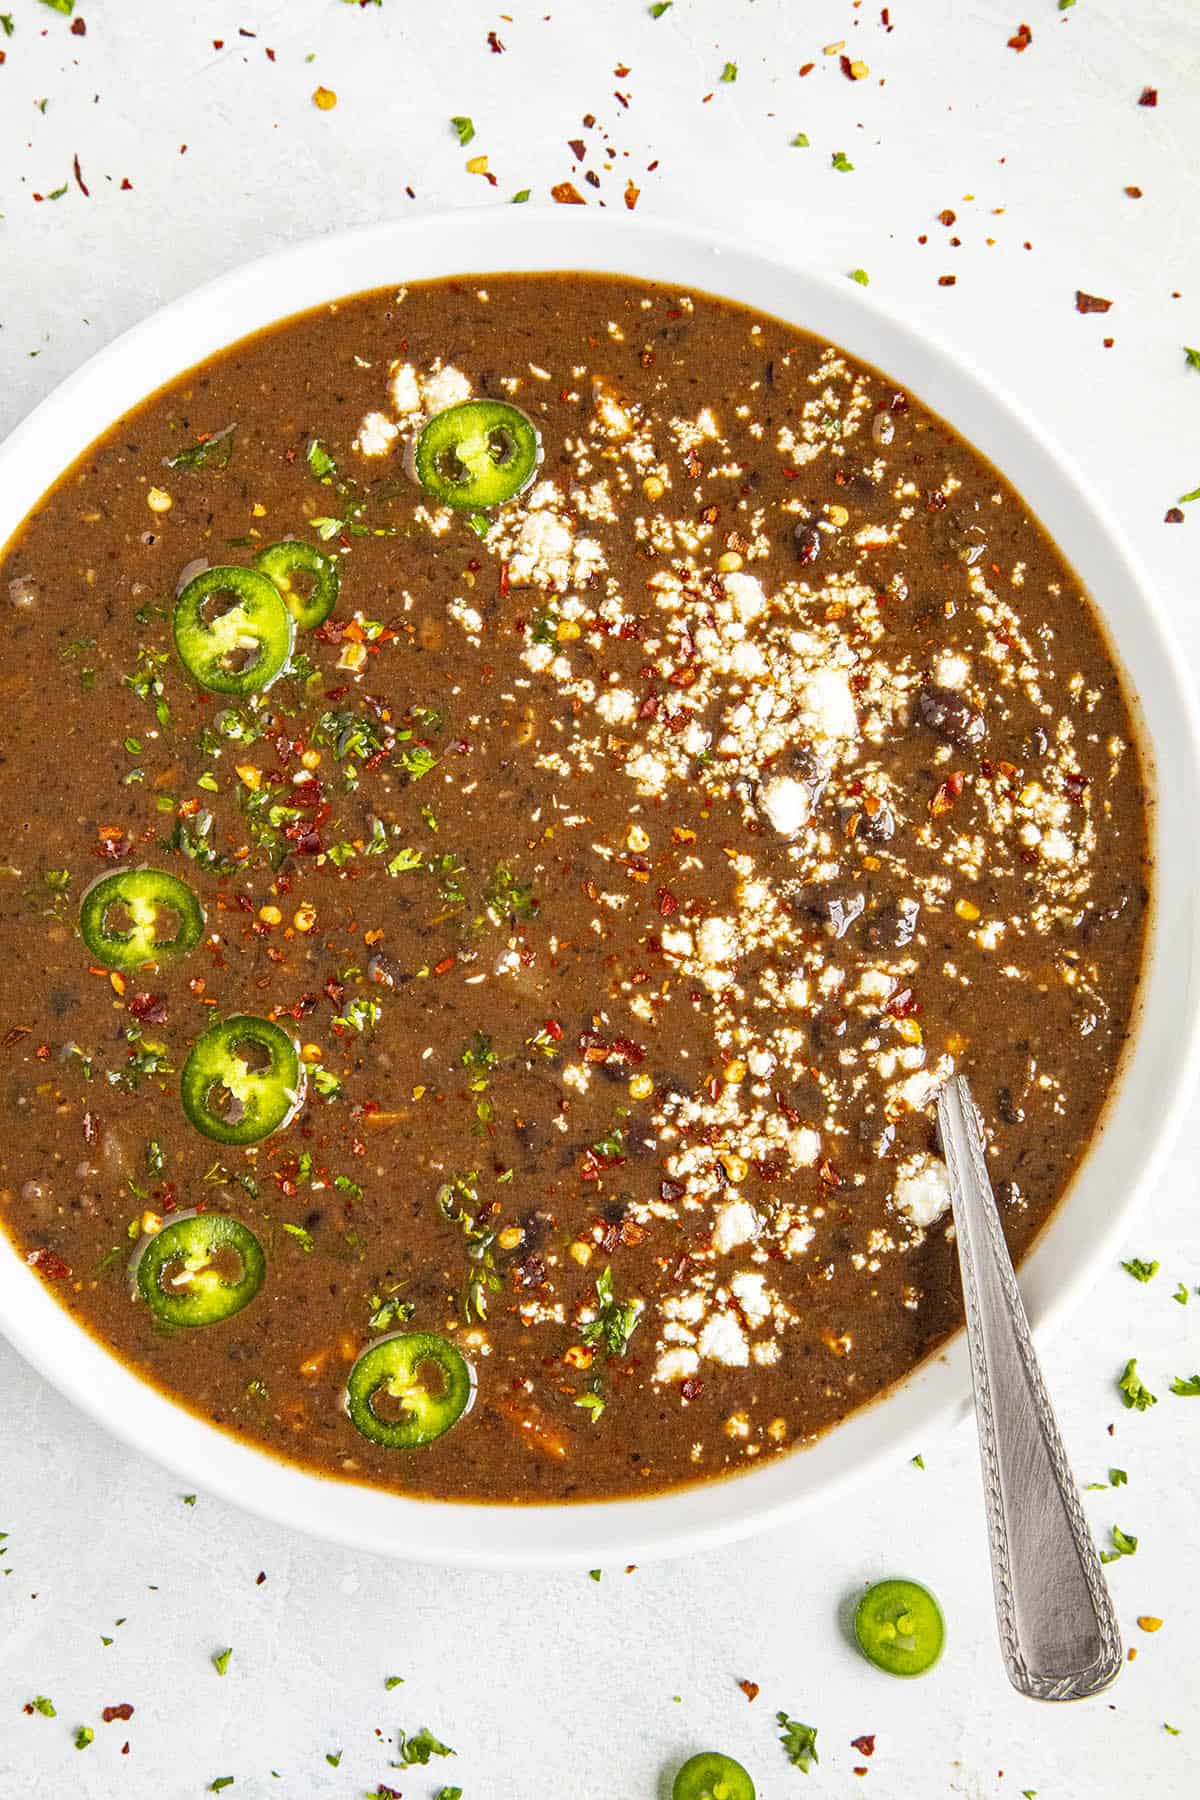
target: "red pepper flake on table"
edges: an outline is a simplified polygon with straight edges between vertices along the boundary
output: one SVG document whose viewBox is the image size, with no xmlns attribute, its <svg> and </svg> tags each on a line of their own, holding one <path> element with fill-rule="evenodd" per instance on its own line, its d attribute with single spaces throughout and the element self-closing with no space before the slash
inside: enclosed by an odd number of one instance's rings
<svg viewBox="0 0 1200 1800">
<path fill-rule="evenodd" d="M 1076 290 L 1075 299 L 1075 308 L 1080 314 L 1099 313 L 1105 313 L 1110 310 L 1113 303 L 1110 299 L 1103 298 L 1087 293 L 1082 290 Z"/>
<path fill-rule="evenodd" d="M 1008 47 L 1021 54 L 1029 47 L 1033 40 L 1032 30 L 1027 23 L 1022 22 L 1018 26 L 1014 35 L 1007 40 Z"/>
</svg>

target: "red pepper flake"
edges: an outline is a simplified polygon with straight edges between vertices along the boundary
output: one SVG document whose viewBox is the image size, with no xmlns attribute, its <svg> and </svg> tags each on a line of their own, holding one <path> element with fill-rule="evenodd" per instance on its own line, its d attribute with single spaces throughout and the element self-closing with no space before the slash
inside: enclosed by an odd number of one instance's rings
<svg viewBox="0 0 1200 1800">
<path fill-rule="evenodd" d="M 867 1766 L 863 1765 L 856 1765 L 852 1767 L 852 1771 L 856 1776 L 865 1777 L 869 1772 Z"/>
<path fill-rule="evenodd" d="M 679 901 L 667 887 L 663 886 L 656 890 L 659 914 L 664 918 L 669 917 L 679 911 Z"/>
<path fill-rule="evenodd" d="M 945 288 L 955 286 L 957 280 L 956 276 L 952 274 L 945 274 L 938 277 L 938 285 Z"/>
<path fill-rule="evenodd" d="M 823 1185 L 832 1189 L 838 1188 L 843 1184 L 843 1180 L 834 1165 L 828 1157 L 823 1157 L 818 1166 L 818 1176 Z"/>
<path fill-rule="evenodd" d="M 851 81 L 856 79 L 853 69 L 851 59 L 847 54 L 843 53 L 839 56 L 839 65 L 845 78 Z"/>
<path fill-rule="evenodd" d="M 73 170 L 74 178 L 80 190 L 85 197 L 90 197 L 90 191 L 84 181 L 82 175 L 79 155 L 75 153 L 73 160 Z"/>
<path fill-rule="evenodd" d="M 1164 516 L 1164 522 L 1175 524 L 1183 523 L 1185 519 L 1182 509 L 1176 506 L 1169 508 Z"/>
<path fill-rule="evenodd" d="M 636 207 L 642 190 L 629 178 L 624 191 L 624 202 L 627 209 L 633 211 Z"/>
<path fill-rule="evenodd" d="M 947 208 L 938 214 L 938 220 L 944 226 L 949 227 L 954 225 L 956 221 L 956 213 L 951 209 Z"/>
<path fill-rule="evenodd" d="M 127 1010 L 141 1021 L 158 1025 L 165 1023 L 168 1017 L 168 1009 L 165 997 L 148 992 L 138 992 L 127 1000 Z"/>
<path fill-rule="evenodd" d="M 704 1390 L 704 1381 L 693 1376 L 684 1380 L 680 1390 L 682 1398 L 689 1402 L 697 1399 Z"/>
<path fill-rule="evenodd" d="M 0 1045 L 6 1048 L 11 1047 L 25 1037 L 30 1036 L 33 1028 L 24 1026 L 15 1026 L 8 1031 L 0 1041 Z"/>
<path fill-rule="evenodd" d="M 1137 104 L 1142 107 L 1156 107 L 1158 103 L 1158 90 L 1148 86 L 1143 88 Z"/>
<path fill-rule="evenodd" d="M 1033 36 L 1030 26 L 1022 21 L 1012 37 L 1007 40 L 1008 47 L 1019 53 L 1023 53 L 1033 41 Z"/>
<path fill-rule="evenodd" d="M 551 197 L 557 204 L 587 204 L 571 182 L 566 181 L 554 185 L 551 189 Z"/>
<path fill-rule="evenodd" d="M 581 163 L 586 159 L 586 145 L 583 139 L 577 138 L 568 141 L 568 146 L 571 151 L 576 162 Z"/>
<path fill-rule="evenodd" d="M 72 34 L 81 37 L 86 35 L 87 27 L 84 19 L 80 16 L 75 18 L 72 23 L 70 29 Z"/>
<path fill-rule="evenodd" d="M 49 1248 L 38 1248 L 27 1253 L 26 1262 L 49 1280 L 60 1281 L 70 1279 L 72 1275 L 71 1266 Z"/>
<path fill-rule="evenodd" d="M 505 46 L 498 36 L 494 29 L 487 33 L 487 41 L 489 49 L 495 54 L 501 54 L 505 52 Z"/>
<path fill-rule="evenodd" d="M 1089 294 L 1082 290 L 1076 290 L 1075 299 L 1075 307 L 1080 314 L 1099 313 L 1106 313 L 1114 303 L 1110 300 Z"/>
<path fill-rule="evenodd" d="M 448 955 L 433 966 L 433 974 L 438 977 L 442 976 L 450 972 L 455 965 L 457 958 L 453 955 Z"/>
<path fill-rule="evenodd" d="M 1140 199 L 1143 195 L 1143 191 L 1139 186 L 1133 185 L 1128 185 L 1124 188 L 1124 192 L 1129 198 Z"/>
<path fill-rule="evenodd" d="M 752 1702 L 758 1697 L 760 1690 L 760 1684 L 747 1679 L 743 1679 L 738 1682 L 739 1688 L 743 1691 L 748 1701 Z"/>
<path fill-rule="evenodd" d="M 224 48 L 224 44 L 225 40 L 221 39 L 214 39 L 212 42 L 212 46 L 215 51 L 219 51 Z"/>
<path fill-rule="evenodd" d="M 798 73 L 802 79 L 812 72 L 816 65 L 814 62 L 809 62 L 800 66 Z"/>
<path fill-rule="evenodd" d="M 129 1702 L 103 1708 L 101 1715 L 103 1722 L 108 1723 L 118 1720 L 127 1721 L 133 1716 L 134 1708 Z"/>
<path fill-rule="evenodd" d="M 851 1746 L 860 1752 L 864 1756 L 869 1757 L 874 1754 L 875 1746 L 875 1734 L 865 1734 L 851 1740 Z"/>
<path fill-rule="evenodd" d="M 126 176 L 120 183 L 120 191 L 132 191 L 133 185 Z"/>
</svg>

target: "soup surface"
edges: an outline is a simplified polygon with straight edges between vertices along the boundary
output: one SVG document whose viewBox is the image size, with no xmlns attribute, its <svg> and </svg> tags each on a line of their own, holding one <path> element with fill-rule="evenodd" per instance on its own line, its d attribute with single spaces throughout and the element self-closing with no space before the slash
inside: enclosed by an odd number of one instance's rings
<svg viewBox="0 0 1200 1800">
<path fill-rule="evenodd" d="M 804 1444 L 903 1375 L 960 1321 L 959 1294 L 932 1100 L 953 1067 L 967 1072 L 988 1123 L 994 1181 L 1014 1254 L 1028 1247 L 1088 1146 L 1132 1023 L 1147 902 L 1147 794 L 1131 717 L 1103 634 L 1075 577 L 1012 488 L 942 421 L 838 349 L 736 306 L 620 278 L 484 277 L 354 297 L 250 338 L 153 396 L 87 451 L 3 553 L 0 1220 L 56 1297 L 142 1374 L 229 1430 L 332 1473 L 435 1497 L 544 1500 L 626 1495 L 726 1473 Z"/>
</svg>

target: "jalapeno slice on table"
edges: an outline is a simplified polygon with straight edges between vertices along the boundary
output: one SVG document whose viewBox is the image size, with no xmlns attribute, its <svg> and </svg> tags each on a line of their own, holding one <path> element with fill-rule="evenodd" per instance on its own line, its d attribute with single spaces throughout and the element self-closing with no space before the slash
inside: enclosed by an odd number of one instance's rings
<svg viewBox="0 0 1200 1800">
<path fill-rule="evenodd" d="M 690 1759 L 677 1772 L 672 1789 L 672 1800 L 757 1800 L 753 1781 L 742 1765 L 722 1753 L 710 1751 L 700 1753 Z"/>
<path fill-rule="evenodd" d="M 899 1676 L 918 1676 L 931 1668 L 941 1654 L 945 1634 L 943 1617 L 936 1598 L 922 1585 L 906 1579 L 889 1579 L 872 1585 L 861 1598 L 855 1612 L 854 1629 L 859 1646 L 868 1660 L 881 1670 Z"/>
<path fill-rule="evenodd" d="M 271 1021 L 250 1015 L 235 1015 L 209 1028 L 191 1047 L 181 1073 L 181 1100 L 188 1119 L 201 1134 L 225 1144 L 246 1144 L 258 1141 L 290 1121 L 304 1100 L 305 1078 L 296 1043 L 283 1029 Z"/>
<path fill-rule="evenodd" d="M 471 510 L 485 510 L 517 496 L 534 477 L 540 456 L 540 439 L 536 426 L 522 411 L 506 403 L 488 400 L 463 402 L 434 415 L 425 426 L 416 444 L 415 463 L 418 480 L 429 495 L 444 505 Z"/>
<path fill-rule="evenodd" d="M 212 567 L 195 576 L 181 591 L 175 605 L 174 632 L 177 651 L 187 670 L 200 685 L 214 692 L 244 695 L 264 689 L 279 675 L 291 656 L 294 639 L 294 621 L 275 582 L 258 569 L 230 565 Z"/>
<path fill-rule="evenodd" d="M 456 1424 L 473 1401 L 476 1380 L 471 1366 L 455 1345 L 437 1333 L 398 1333 L 373 1343 L 359 1356 L 348 1376 L 345 1405 L 351 1421 L 362 1436 L 388 1449 L 414 1449 L 434 1442 Z"/>
<path fill-rule="evenodd" d="M 324 622 L 336 603 L 340 587 L 340 575 L 337 562 L 312 545 L 302 540 L 285 539 L 258 552 L 254 559 L 255 567 L 266 575 L 277 588 L 298 628 L 311 631 Z"/>
<path fill-rule="evenodd" d="M 265 1275 L 265 1257 L 257 1237 L 245 1226 L 230 1216 L 212 1213 L 199 1213 L 175 1217 L 147 1241 L 136 1265 L 136 1288 L 158 1320 L 176 1327 L 202 1327 L 228 1319 L 244 1307 L 256 1296 Z"/>
<path fill-rule="evenodd" d="M 204 913 L 191 887 L 173 875 L 146 866 L 99 877 L 84 893 L 80 908 L 79 929 L 89 953 L 99 962 L 111 969 L 128 969 L 149 963 L 159 963 L 185 956 L 198 943 L 204 929 Z"/>
</svg>

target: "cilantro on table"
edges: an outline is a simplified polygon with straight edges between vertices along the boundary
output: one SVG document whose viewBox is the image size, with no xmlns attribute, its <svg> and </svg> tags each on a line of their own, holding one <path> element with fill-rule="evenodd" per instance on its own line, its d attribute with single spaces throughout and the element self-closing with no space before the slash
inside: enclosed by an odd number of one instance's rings
<svg viewBox="0 0 1200 1800">
<path fill-rule="evenodd" d="M 1200 498 L 1200 488 L 1197 488 L 1179 497 L 1179 504 L 1186 504 L 1194 501 Z"/>
<path fill-rule="evenodd" d="M 232 1654 L 232 1648 L 228 1647 L 222 1651 L 213 1653 L 211 1659 L 213 1665 L 218 1675 L 223 1677 L 227 1672 Z"/>
<path fill-rule="evenodd" d="M 1200 349 L 1184 346 L 1184 352 L 1187 363 L 1190 367 L 1200 370 Z"/>
<path fill-rule="evenodd" d="M 454 1787 L 444 1786 L 438 1790 L 435 1800 L 462 1800 L 463 1792 L 461 1787 Z"/>
<path fill-rule="evenodd" d="M 53 1718 L 57 1716 L 56 1708 L 51 1700 L 47 1696 L 39 1695 L 32 1702 L 33 1710 L 44 1717 Z"/>
<path fill-rule="evenodd" d="M 41 0 L 41 3 L 63 16 L 70 17 L 74 8 L 74 0 Z"/>
<path fill-rule="evenodd" d="M 1148 1261 L 1135 1257 L 1122 1262 L 1122 1267 L 1136 1280 L 1141 1283 L 1145 1283 L 1152 1279 L 1159 1270 L 1160 1264 L 1158 1260 Z"/>
<path fill-rule="evenodd" d="M 649 11 L 652 18 L 657 19 L 662 17 L 673 6 L 673 0 L 655 0 L 655 3 L 650 6 Z"/>
<path fill-rule="evenodd" d="M 1129 1359 L 1117 1384 L 1126 1408 L 1144 1412 L 1157 1403 L 1157 1397 L 1143 1383 L 1137 1372 L 1136 1359 Z"/>
<path fill-rule="evenodd" d="M 306 1254 L 311 1254 L 315 1247 L 311 1233 L 305 1228 L 299 1225 L 285 1222 L 282 1229 L 296 1240 L 301 1250 Z"/>
<path fill-rule="evenodd" d="M 870 281 L 870 277 L 865 269 L 857 268 L 850 272 L 850 279 L 862 286 L 868 286 Z"/>
<path fill-rule="evenodd" d="M 810 140 L 806 133 L 799 130 L 790 141 L 790 147 L 810 147 Z"/>
<path fill-rule="evenodd" d="M 1110 1532 L 1112 1548 L 1100 1552 L 1100 1561 L 1105 1564 L 1135 1554 L 1138 1546 L 1138 1538 L 1123 1531 L 1119 1526 L 1114 1524 Z"/>
<path fill-rule="evenodd" d="M 781 1710 L 777 1714 L 777 1722 L 781 1729 L 780 1741 L 789 1762 L 806 1774 L 810 1772 L 811 1765 L 820 1761 L 816 1746 L 817 1728 L 789 1718 L 786 1712 Z"/>
<path fill-rule="evenodd" d="M 910 1459 L 911 1464 L 924 1472 L 926 1466 L 922 1454 L 918 1453 Z"/>
<path fill-rule="evenodd" d="M 723 68 L 720 79 L 722 83 L 731 83 L 736 82 L 738 75 L 738 69 L 737 64 L 727 60 Z"/>
<path fill-rule="evenodd" d="M 589 1579 L 598 1584 L 602 1579 L 602 1570 L 598 1569 L 592 1569 L 588 1571 Z"/>
<path fill-rule="evenodd" d="M 207 1790 L 208 1792 L 217 1793 L 234 1784 L 235 1778 L 232 1776 L 221 1776 L 213 1779 Z"/>
<path fill-rule="evenodd" d="M 522 204 L 528 202 L 531 196 L 531 191 L 528 187 L 514 193 L 510 202 L 512 204 Z"/>
<path fill-rule="evenodd" d="M 1181 1281 L 1172 1296 L 1173 1300 L 1182 1305 L 1188 1304 L 1189 1296 L 1189 1291 L 1185 1283 Z"/>
<path fill-rule="evenodd" d="M 404 1678 L 398 1675 L 390 1675 L 385 1678 L 384 1686 L 387 1691 L 391 1691 L 399 1685 L 404 1684 Z"/>
<path fill-rule="evenodd" d="M 1170 1385 L 1173 1394 L 1183 1397 L 1200 1397 L 1200 1374 L 1195 1374 L 1188 1378 L 1180 1377 L 1174 1378 Z"/>
<path fill-rule="evenodd" d="M 427 1727 L 423 1727 L 417 1732 L 407 1736 L 402 1729 L 398 1734 L 399 1757 L 391 1765 L 395 1767 L 409 1767 L 415 1765 L 427 1765 L 433 1756 L 442 1757 L 454 1756 L 457 1752 L 436 1738 Z"/>
<path fill-rule="evenodd" d="M 77 1730 L 74 1740 L 74 1746 L 78 1751 L 89 1747 L 94 1740 L 95 1734 L 93 1728 L 82 1724 Z"/>
<path fill-rule="evenodd" d="M 460 146 L 466 146 L 473 140 L 476 134 L 473 122 L 469 116 L 462 115 L 452 117 L 450 122 L 457 135 Z"/>
<path fill-rule="evenodd" d="M 839 172 L 853 172 L 855 167 L 843 151 L 837 151 L 832 154 L 832 167 Z"/>
<path fill-rule="evenodd" d="M 339 1749 L 338 1751 L 325 1753 L 325 1759 L 328 1764 L 334 1768 L 339 1767 L 342 1759 L 343 1752 Z"/>
<path fill-rule="evenodd" d="M 11 14 L 0 14 L 0 28 L 6 37 L 11 37 L 15 29 L 13 18 Z"/>
</svg>

